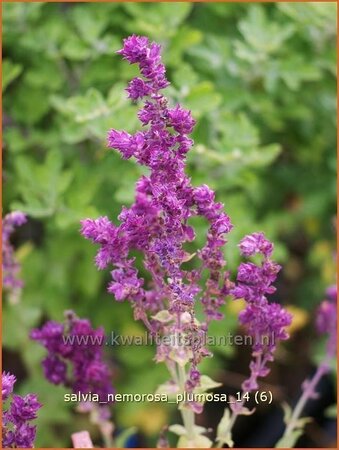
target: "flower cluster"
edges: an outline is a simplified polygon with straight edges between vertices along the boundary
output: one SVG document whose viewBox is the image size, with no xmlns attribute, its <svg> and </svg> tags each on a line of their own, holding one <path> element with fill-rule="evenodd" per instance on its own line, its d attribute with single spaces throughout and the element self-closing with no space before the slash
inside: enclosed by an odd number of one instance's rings
<svg viewBox="0 0 339 450">
<path fill-rule="evenodd" d="M 102 346 L 104 343 L 104 330 L 101 328 L 93 329 L 89 320 L 77 318 L 72 311 L 66 311 L 66 323 L 60 323 L 53 321 L 49 321 L 40 329 L 33 329 L 31 332 L 31 338 L 37 341 L 47 349 L 48 354 L 42 362 L 45 377 L 52 383 L 56 385 L 61 384 L 72 389 L 73 393 L 96 393 L 99 397 L 100 401 L 107 402 L 109 396 L 113 391 L 110 379 L 111 377 L 110 371 L 107 365 L 103 360 L 103 355 Z"/>
<path fill-rule="evenodd" d="M 2 225 L 2 259 L 3 281 L 3 287 L 9 291 L 13 300 L 17 300 L 18 296 L 23 285 L 23 281 L 18 278 L 18 273 L 20 270 L 20 266 L 15 258 L 13 246 L 11 245 L 10 238 L 16 226 L 20 226 L 26 222 L 26 217 L 21 211 L 15 211 L 8 214 L 3 218 Z"/>
<path fill-rule="evenodd" d="M 273 356 L 277 342 L 289 338 L 285 328 L 290 325 L 292 318 L 291 314 L 284 310 L 279 304 L 268 301 L 266 296 L 275 292 L 275 288 L 272 284 L 276 279 L 280 266 L 270 259 L 273 251 L 273 244 L 265 238 L 264 233 L 254 233 L 247 236 L 241 241 L 239 245 L 242 255 L 249 257 L 259 253 L 263 258 L 260 267 L 252 262 L 241 263 L 238 269 L 236 286 L 232 291 L 233 296 L 237 299 L 243 298 L 247 304 L 245 309 L 239 313 L 239 320 L 241 324 L 245 326 L 249 335 L 253 337 L 253 359 L 250 364 L 251 374 L 249 378 L 243 383 L 242 388 L 247 392 L 258 388 L 257 378 L 265 376 L 269 373 L 267 363 L 273 360 Z"/>
<path fill-rule="evenodd" d="M 323 300 L 319 307 L 317 311 L 316 320 L 316 326 L 319 333 L 328 335 L 327 348 L 327 355 L 330 359 L 335 356 L 337 347 L 337 286 L 332 284 L 327 290 L 326 295 L 327 299 Z"/>
<path fill-rule="evenodd" d="M 169 84 L 165 75 L 165 68 L 161 61 L 160 46 L 146 38 L 134 35 L 124 40 L 124 47 L 117 52 L 131 64 L 138 64 L 142 78 L 134 78 L 127 87 L 128 97 L 134 100 L 145 100 L 137 116 L 144 128 L 134 134 L 113 129 L 108 132 L 108 146 L 118 150 L 124 159 L 134 157 L 138 164 L 148 169 L 148 174 L 137 181 L 135 189 L 135 200 L 131 207 L 124 207 L 118 218 L 121 224 L 115 225 L 105 216 L 95 220 L 87 219 L 82 221 L 82 235 L 100 246 L 96 259 L 96 265 L 100 270 L 113 265 L 111 282 L 107 290 L 114 295 L 117 301 L 129 300 L 133 306 L 136 319 L 141 319 L 152 333 L 176 334 L 205 333 L 212 318 L 219 320 L 223 317 L 220 310 L 232 285 L 228 278 L 222 248 L 226 242 L 225 236 L 232 228 L 229 217 L 223 211 L 223 205 L 215 201 L 215 193 L 206 185 L 194 187 L 185 172 L 185 158 L 193 143 L 189 136 L 196 124 L 190 113 L 179 105 L 171 107 L 160 91 Z M 191 384 L 196 386 L 199 381 L 196 366 L 203 357 L 209 354 L 203 346 L 186 349 L 181 348 L 174 351 L 168 346 L 159 346 L 157 358 L 170 365 L 179 358 L 192 362 Z M 197 253 L 198 267 L 193 269 L 185 268 L 185 264 L 196 255 L 187 254 L 184 245 L 195 240 L 195 231 L 188 222 L 194 216 L 201 216 L 209 223 L 205 245 Z M 139 274 L 132 255 L 136 250 L 142 255 L 144 266 L 151 276 L 151 281 L 147 283 Z M 197 322 L 194 313 L 194 305 L 200 298 L 205 315 L 204 323 Z M 166 322 L 158 319 L 160 311 L 168 311 L 170 316 Z M 207 274 L 204 290 L 199 285 L 203 272 Z"/>
<path fill-rule="evenodd" d="M 3 404 L 2 420 L 2 448 L 33 448 L 36 432 L 36 426 L 31 425 L 31 421 L 37 418 L 37 412 L 41 406 L 35 394 L 28 394 L 24 397 L 13 394 L 13 388 L 16 381 L 16 376 L 3 372 L 2 377 L 2 400 Z M 9 400 L 9 405 L 4 405 Z"/>
</svg>

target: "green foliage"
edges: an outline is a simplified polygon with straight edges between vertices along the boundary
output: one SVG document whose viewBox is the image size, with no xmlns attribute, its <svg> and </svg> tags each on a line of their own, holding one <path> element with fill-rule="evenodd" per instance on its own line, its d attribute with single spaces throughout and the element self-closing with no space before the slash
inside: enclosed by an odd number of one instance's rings
<svg viewBox="0 0 339 450">
<path fill-rule="evenodd" d="M 48 413 L 44 410 L 37 446 L 70 446 L 67 433 L 60 434 L 56 425 L 68 425 L 71 415 L 70 406 L 63 402 L 60 390 L 44 385 L 39 364 L 41 353 L 28 339 L 29 330 L 44 318 L 61 320 L 64 309 L 73 308 L 79 316 L 90 317 L 96 326 L 103 325 L 107 331 L 129 334 L 143 332 L 134 322 L 128 304 L 118 304 L 106 293 L 107 273 L 98 272 L 93 265 L 94 247 L 79 236 L 79 219 L 104 214 L 114 220 L 123 205 L 133 200 L 133 185 L 142 172 L 133 162 L 125 161 L 105 147 L 106 132 L 111 127 L 134 131 L 138 125 L 136 118 L 137 107 L 128 101 L 123 90 L 128 80 L 136 73 L 134 67 L 122 62 L 114 52 L 120 48 L 122 39 L 132 33 L 145 34 L 162 44 L 171 85 L 167 91 L 170 98 L 191 109 L 198 123 L 194 132 L 195 146 L 188 158 L 188 169 L 195 185 L 206 183 L 216 190 L 217 198 L 224 203 L 235 227 L 225 251 L 231 272 L 235 272 L 239 259 L 236 245 L 245 233 L 263 230 L 276 244 L 276 257 L 285 267 L 284 281 L 293 287 L 280 300 L 310 309 L 318 302 L 326 285 L 332 282 L 331 259 L 333 244 L 332 220 L 335 213 L 336 128 L 336 5 L 332 3 L 279 3 L 275 4 L 193 3 L 5 3 L 3 7 L 3 64 L 4 212 L 17 208 L 27 212 L 37 230 L 25 237 L 26 243 L 21 248 L 25 285 L 20 307 L 4 303 L 4 345 L 17 353 L 27 370 L 28 378 L 21 388 L 36 391 L 46 402 Z M 107 348 L 107 354 L 119 368 L 115 382 L 121 392 L 139 392 L 143 381 L 142 392 L 151 392 L 166 380 L 166 372 L 152 362 L 154 348 Z M 117 420 L 122 426 L 140 424 L 131 413 L 137 409 L 146 414 L 148 405 L 117 405 Z M 210 375 L 234 353 L 231 348 L 216 349 L 216 358 L 203 364 Z M 226 322 L 213 325 L 213 332 L 221 335 L 235 328 L 237 321 L 235 313 L 229 314 Z M 204 239 L 205 224 L 198 223 L 199 244 Z M 295 241 L 306 243 L 295 251 Z M 159 433 L 144 427 L 145 434 Z M 164 421 L 173 409 L 166 408 Z"/>
</svg>

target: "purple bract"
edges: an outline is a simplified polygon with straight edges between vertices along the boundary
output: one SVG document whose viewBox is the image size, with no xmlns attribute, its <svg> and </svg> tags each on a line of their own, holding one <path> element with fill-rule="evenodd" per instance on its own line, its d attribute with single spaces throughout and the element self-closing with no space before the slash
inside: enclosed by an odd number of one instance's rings
<svg viewBox="0 0 339 450">
<path fill-rule="evenodd" d="M 316 326 L 319 333 L 328 335 L 327 348 L 327 356 L 331 358 L 335 356 L 337 348 L 337 286 L 332 284 L 327 290 L 326 295 L 328 299 L 322 301 L 322 302 L 318 308 L 316 318 Z"/>
<path fill-rule="evenodd" d="M 30 424 L 31 421 L 37 418 L 37 413 L 41 406 L 35 394 L 29 394 L 23 397 L 18 395 L 12 394 L 14 385 L 16 380 L 16 376 L 3 372 L 2 377 L 2 401 L 3 403 L 9 400 L 9 405 L 3 405 L 2 420 L 2 448 L 33 448 L 36 432 L 36 426 Z"/>
<path fill-rule="evenodd" d="M 286 328 L 291 324 L 292 315 L 283 309 L 281 305 L 268 301 L 266 295 L 274 293 L 276 289 L 272 285 L 281 267 L 270 259 L 273 251 L 273 244 L 265 238 L 264 233 L 254 233 L 247 236 L 240 242 L 239 247 L 243 256 L 250 257 L 258 253 L 262 255 L 263 260 L 259 266 L 251 262 L 241 263 L 238 270 L 236 287 L 231 292 L 236 299 L 242 298 L 247 302 L 247 306 L 239 315 L 239 322 L 245 327 L 247 332 L 253 339 L 252 352 L 253 359 L 250 365 L 251 375 L 242 385 L 243 391 L 251 391 L 258 388 L 257 379 L 269 374 L 268 362 L 273 360 L 273 354 L 279 341 L 288 339 Z"/>
<path fill-rule="evenodd" d="M 177 105 L 172 109 L 160 91 L 169 84 L 165 75 L 165 68 L 161 61 L 160 46 L 144 37 L 134 36 L 125 39 L 123 49 L 117 52 L 131 64 L 138 64 L 142 77 L 133 78 L 127 89 L 128 97 L 134 100 L 144 98 L 144 103 L 138 114 L 139 119 L 144 128 L 132 135 L 124 131 L 111 129 L 108 134 L 108 146 L 117 149 L 125 159 L 134 157 L 137 163 L 148 168 L 149 174 L 140 178 L 136 183 L 134 204 L 130 208 L 124 207 L 119 217 L 120 223 L 117 227 L 106 216 L 95 220 L 87 219 L 82 221 L 82 235 L 101 246 L 95 260 L 99 269 L 112 265 L 112 281 L 107 288 L 118 301 L 128 300 L 132 303 L 136 319 L 142 319 L 151 332 L 161 332 L 165 334 L 175 332 L 190 334 L 197 331 L 206 332 L 208 323 L 213 319 L 220 320 L 223 316 L 219 310 L 223 304 L 231 286 L 225 266 L 222 248 L 226 242 L 225 235 L 233 228 L 229 218 L 223 211 L 223 204 L 215 202 L 214 193 L 205 185 L 194 188 L 185 172 L 185 157 L 194 142 L 188 137 L 196 124 L 190 112 Z M 205 245 L 196 253 L 201 263 L 197 269 L 183 268 L 184 264 L 194 256 L 187 253 L 184 246 L 195 239 L 195 232 L 189 221 L 194 216 L 203 216 L 209 224 Z M 136 250 L 142 253 L 144 266 L 153 279 L 147 283 L 140 276 L 131 252 Z M 208 351 L 202 346 L 187 351 L 186 357 L 193 361 L 193 368 Z M 157 359 L 172 364 L 177 355 L 169 355 L 171 347 L 159 345 Z M 194 320 L 194 304 L 200 298 L 205 314 L 205 322 L 200 324 Z M 155 318 L 156 313 L 167 309 L 171 316 L 166 324 Z M 208 273 L 204 290 L 198 285 L 204 271 Z M 182 320 L 183 313 L 189 313 L 190 320 Z M 197 380 L 192 380 L 192 384 L 197 384 Z"/>
<path fill-rule="evenodd" d="M 114 393 L 111 383 L 111 373 L 107 365 L 103 359 L 103 350 L 102 348 L 105 343 L 105 337 L 103 328 L 93 329 L 89 320 L 77 318 L 73 312 L 69 311 L 66 314 L 66 319 L 65 323 L 60 323 L 52 321 L 47 322 L 41 329 L 33 329 L 31 332 L 31 338 L 37 341 L 41 344 L 48 350 L 48 354 L 42 362 L 45 376 L 50 382 L 57 385 L 62 384 L 67 387 L 70 387 L 74 393 L 90 393 L 99 395 L 99 401 L 108 402 L 108 394 Z"/>
<path fill-rule="evenodd" d="M 268 305 L 264 295 L 274 292 L 272 284 L 280 267 L 269 260 L 274 246 L 259 232 L 245 238 L 239 246 L 246 257 L 260 252 L 266 258 L 262 268 L 250 263 L 240 265 L 237 287 L 230 281 L 223 250 L 227 241 L 226 236 L 232 229 L 230 218 L 224 211 L 224 204 L 215 201 L 215 193 L 206 185 L 194 187 L 185 171 L 186 155 L 194 143 L 190 136 L 195 124 L 190 112 L 179 105 L 172 107 L 160 91 L 169 84 L 165 75 L 165 68 L 161 61 L 160 46 L 144 37 L 133 35 L 124 40 L 124 47 L 117 52 L 131 64 L 138 64 L 141 76 L 133 79 L 127 87 L 128 98 L 144 101 L 137 115 L 143 127 L 134 134 L 121 130 L 111 129 L 108 133 L 108 146 L 119 151 L 124 159 L 134 158 L 136 163 L 147 168 L 147 173 L 136 182 L 134 203 L 129 207 L 122 207 L 118 226 L 105 217 L 83 220 L 81 232 L 85 238 L 100 246 L 95 260 L 98 268 L 113 267 L 108 291 L 114 295 L 117 301 L 128 300 L 133 305 L 135 318 L 142 320 L 152 334 L 187 337 L 186 342 L 193 342 L 186 346 L 162 343 L 158 344 L 156 360 L 165 362 L 175 379 L 175 365 L 184 366 L 189 363 L 188 378 L 185 385 L 188 392 L 200 384 L 200 373 L 197 366 L 203 357 L 212 356 L 204 344 L 209 322 L 224 318 L 220 310 L 231 290 L 236 297 L 244 297 L 250 302 L 249 309 L 243 313 L 241 320 L 249 326 L 250 333 L 255 326 L 261 335 L 276 331 L 279 340 L 287 337 L 284 328 L 290 321 L 289 315 L 278 305 Z M 195 240 L 196 236 L 191 219 L 198 216 L 205 218 L 207 225 L 206 239 L 203 246 L 193 254 L 186 252 L 187 244 Z M 150 281 L 146 281 L 140 276 L 134 254 L 141 254 L 144 267 L 150 275 Z M 204 315 L 203 321 L 199 322 L 195 315 L 195 306 L 200 301 Z M 250 309 L 259 308 L 260 315 L 255 325 Z M 272 313 L 275 318 L 268 326 L 268 318 Z M 273 352 L 273 346 L 265 354 L 267 358 Z M 260 305 L 253 305 L 259 299 Z"/>
</svg>

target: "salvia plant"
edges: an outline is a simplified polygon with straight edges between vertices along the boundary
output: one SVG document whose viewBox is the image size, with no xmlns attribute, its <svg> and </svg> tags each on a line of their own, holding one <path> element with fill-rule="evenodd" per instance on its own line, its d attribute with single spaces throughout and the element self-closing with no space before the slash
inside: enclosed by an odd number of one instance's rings
<svg viewBox="0 0 339 450">
<path fill-rule="evenodd" d="M 253 414 L 246 406 L 248 394 L 258 390 L 260 379 L 268 375 L 278 342 L 288 339 L 287 329 L 293 318 L 280 304 L 268 300 L 275 291 L 274 283 L 281 268 L 272 258 L 274 246 L 261 231 L 243 237 L 239 244 L 239 251 L 243 258 L 233 281 L 223 253 L 233 226 L 223 204 L 216 201 L 215 194 L 207 185 L 193 186 L 185 170 L 187 152 L 194 146 L 190 135 L 196 123 L 189 112 L 180 105 L 172 106 L 162 92 L 169 84 L 160 55 L 161 46 L 144 37 L 133 35 L 124 40 L 124 47 L 116 52 L 131 64 L 137 64 L 141 75 L 132 79 L 126 89 L 128 97 L 134 102 L 143 101 L 138 115 L 142 128 L 134 134 L 112 128 L 108 133 L 108 146 L 119 151 L 124 159 L 133 159 L 147 170 L 136 183 L 134 203 L 129 207 L 123 207 L 116 225 L 106 216 L 82 221 L 81 235 L 100 246 L 94 261 L 99 269 L 111 268 L 111 279 L 107 289 L 118 302 L 129 301 L 136 319 L 143 322 L 150 336 L 156 337 L 155 363 L 164 363 L 170 376 L 156 391 L 168 395 L 185 394 L 184 400 L 178 405 L 183 423 L 170 425 L 159 437 L 158 447 L 168 447 L 167 429 L 178 436 L 177 446 L 189 448 L 233 446 L 232 429 L 239 416 Z M 31 331 L 31 338 L 48 350 L 42 365 L 46 379 L 54 385 L 64 385 L 71 393 L 98 394 L 99 403 L 81 400 L 78 410 L 90 412 L 91 421 L 98 425 L 106 447 L 113 447 L 113 426 L 109 405 L 102 406 L 114 391 L 111 371 L 103 352 L 104 332 L 102 328 L 94 329 L 88 319 L 79 319 L 73 311 L 66 311 L 63 323 L 50 321 Z M 220 385 L 200 371 L 202 360 L 213 356 L 207 345 L 211 321 L 223 321 L 222 307 L 228 301 L 239 301 L 244 300 L 244 307 L 239 314 L 239 322 L 251 338 L 252 352 L 247 379 L 241 384 L 242 398 L 232 398 L 215 432 L 215 443 L 206 435 L 211 431 L 196 425 L 196 415 L 202 412 L 207 391 Z M 303 383 L 301 396 L 294 409 L 285 406 L 285 432 L 276 447 L 292 447 L 302 432 L 307 419 L 301 417 L 307 402 L 315 397 L 318 382 L 330 369 L 330 364 L 336 354 L 337 288 L 332 285 L 315 315 L 318 333 L 328 335 L 326 354 L 312 378 Z M 33 393 L 23 397 L 12 395 L 15 376 L 4 373 L 2 379 L 2 398 L 5 405 L 3 416 L 3 447 L 34 447 L 35 428 L 31 423 L 41 405 Z M 22 285 L 17 275 L 19 269 L 9 239 L 14 226 L 22 224 L 26 219 L 21 213 L 14 212 L 5 217 L 3 229 L 4 283 L 6 287 L 21 289 Z M 206 237 L 203 246 L 193 252 L 189 250 L 196 238 L 195 217 L 205 219 Z M 72 434 L 73 446 L 80 448 L 93 447 L 88 431 Z M 149 276 L 143 279 L 138 269 L 140 260 Z M 196 400 L 196 393 L 203 394 Z"/>
<path fill-rule="evenodd" d="M 124 207 L 118 218 L 120 222 L 117 226 L 106 217 L 82 220 L 82 235 L 100 246 L 95 263 L 100 270 L 113 265 L 108 291 L 119 301 L 128 300 L 132 305 L 135 319 L 141 319 L 151 334 L 171 338 L 158 341 L 155 360 L 164 363 L 169 370 L 170 380 L 159 389 L 168 392 L 202 393 L 216 384 L 201 373 L 198 366 L 204 358 L 212 356 L 205 344 L 210 322 L 224 319 L 220 309 L 228 296 L 246 301 L 246 307 L 240 314 L 239 321 L 254 339 L 250 375 L 242 386 L 245 393 L 258 389 L 258 378 L 266 376 L 269 372 L 268 363 L 272 361 L 277 342 L 289 338 L 286 329 L 292 318 L 279 304 L 268 301 L 267 296 L 275 291 L 273 284 L 281 267 L 272 260 L 273 244 L 260 232 L 244 237 L 239 246 L 242 254 L 246 259 L 258 254 L 261 258 L 259 265 L 249 260 L 239 265 L 236 282 L 231 282 L 224 255 L 224 247 L 227 242 L 226 236 L 232 229 L 230 218 L 224 211 L 224 206 L 215 200 L 215 193 L 206 185 L 194 187 L 185 171 L 186 155 L 194 143 L 189 137 L 195 124 L 190 112 L 178 105 L 170 107 L 168 99 L 160 92 L 169 85 L 165 75 L 165 68 L 161 61 L 160 46 L 147 38 L 133 35 L 124 40 L 124 46 L 118 53 L 131 64 L 139 65 L 141 76 L 133 78 L 127 88 L 128 97 L 134 101 L 144 100 L 138 116 L 143 128 L 133 135 L 125 131 L 111 129 L 108 134 L 108 146 L 118 150 L 125 159 L 134 158 L 138 164 L 147 168 L 149 172 L 136 182 L 135 201 L 131 207 Z M 179 435 L 178 447 L 211 447 L 212 441 L 202 434 L 207 430 L 195 425 L 195 415 L 202 412 L 204 403 L 195 401 L 193 395 L 192 400 L 184 401 L 179 407 L 184 425 L 174 425 L 169 429 Z M 250 413 L 242 402 L 235 402 L 225 414 L 217 436 L 218 444 L 232 445 L 231 429 L 238 415 Z M 190 219 L 198 216 L 205 219 L 207 224 L 206 240 L 204 246 L 191 255 L 184 245 L 195 240 L 196 234 Z M 141 254 L 144 266 L 150 275 L 151 281 L 147 282 L 141 277 L 136 266 L 135 251 Z M 200 261 L 193 269 L 187 263 L 193 259 Z M 202 318 L 198 318 L 196 311 L 199 303 L 202 307 Z M 274 342 L 265 342 L 264 337 L 275 335 Z"/>
<path fill-rule="evenodd" d="M 49 352 L 42 362 L 45 378 L 54 385 L 63 385 L 75 394 L 87 394 L 92 393 L 96 395 L 95 402 L 91 401 L 93 397 L 84 398 L 80 401 L 79 412 L 89 412 L 91 421 L 98 425 L 106 446 L 111 446 L 110 436 L 112 432 L 111 414 L 108 405 L 110 401 L 110 396 L 114 391 L 112 385 L 112 374 L 109 366 L 104 359 L 103 346 L 105 334 L 103 328 L 93 329 L 89 320 L 78 318 L 73 311 L 65 311 L 65 321 L 61 323 L 54 321 L 47 322 L 39 329 L 35 329 L 31 331 L 30 337 L 41 344 Z"/>
<path fill-rule="evenodd" d="M 42 362 L 45 376 L 47 380 L 56 385 L 63 385 L 69 388 L 74 392 L 85 392 L 93 391 L 99 396 L 99 400 L 106 400 L 108 396 L 112 392 L 110 371 L 107 365 L 103 360 L 102 349 L 102 340 L 104 336 L 104 332 L 102 328 L 96 330 L 92 328 L 89 320 L 77 318 L 72 311 L 66 311 L 66 319 L 64 323 L 52 321 L 47 322 L 41 329 L 33 329 L 31 333 L 31 339 L 36 340 L 47 349 L 48 354 Z"/>
<path fill-rule="evenodd" d="M 2 448 L 33 448 L 36 432 L 36 426 L 31 424 L 37 417 L 37 412 L 42 405 L 38 401 L 36 394 L 28 394 L 23 397 L 12 392 L 16 381 L 16 377 L 10 373 L 2 372 Z"/>
</svg>

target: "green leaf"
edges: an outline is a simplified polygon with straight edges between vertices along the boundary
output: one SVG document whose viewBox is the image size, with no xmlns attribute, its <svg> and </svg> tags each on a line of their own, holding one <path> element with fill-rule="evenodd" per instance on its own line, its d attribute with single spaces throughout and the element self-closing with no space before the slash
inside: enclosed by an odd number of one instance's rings
<svg viewBox="0 0 339 450">
<path fill-rule="evenodd" d="M 22 82 L 13 93 L 11 97 L 11 110 L 14 118 L 19 121 L 30 126 L 34 125 L 42 119 L 46 115 L 50 108 L 50 106 L 46 90 L 42 88 L 32 87 Z"/>
<path fill-rule="evenodd" d="M 213 380 L 208 376 L 206 375 L 202 375 L 200 381 L 200 386 L 199 386 L 194 390 L 198 393 L 203 393 L 211 389 L 215 389 L 216 388 L 222 386 L 222 383 L 217 382 Z"/>
<path fill-rule="evenodd" d="M 89 59 L 92 53 L 90 47 L 74 33 L 70 33 L 66 41 L 61 47 L 61 54 L 66 58 L 70 60 L 77 61 L 85 61 Z"/>
<path fill-rule="evenodd" d="M 178 31 L 172 39 L 171 39 L 167 54 L 165 59 L 165 63 L 172 65 L 176 65 L 181 64 L 184 52 L 191 47 L 200 43 L 203 38 L 203 34 L 198 30 L 192 29 L 185 26 L 178 30 Z"/>
<path fill-rule="evenodd" d="M 173 14 L 173 5 L 165 2 L 164 3 L 150 4 L 147 5 L 147 12 L 145 15 L 145 10 L 143 4 L 133 3 L 125 3 L 124 6 L 125 10 L 135 19 L 126 25 L 129 29 L 133 27 L 134 31 L 157 36 L 158 39 L 172 35 L 173 31 L 183 22 L 190 12 L 192 8 L 191 3 L 175 3 L 175 14 Z M 164 27 L 164 22 L 167 25 Z"/>
<path fill-rule="evenodd" d="M 23 303 L 15 304 L 11 304 L 5 303 L 3 311 L 3 345 L 8 348 L 15 349 L 20 348 L 23 352 L 29 342 L 29 335 L 31 328 L 35 325 L 41 315 L 41 312 L 38 307 L 28 306 Z"/>
<path fill-rule="evenodd" d="M 2 63 L 2 88 L 3 92 L 4 92 L 9 84 L 19 76 L 23 69 L 22 65 L 13 63 L 12 61 L 8 59 L 4 59 Z"/>
<path fill-rule="evenodd" d="M 199 117 L 201 115 L 205 113 L 210 112 L 217 108 L 220 104 L 222 99 L 221 95 L 216 91 L 214 86 L 210 81 L 206 81 L 198 84 L 192 87 L 189 92 L 185 99 L 185 105 L 188 109 L 192 110 L 192 114 Z"/>
<path fill-rule="evenodd" d="M 303 430 L 294 430 L 289 434 L 279 440 L 276 445 L 275 448 L 293 448 L 295 445 L 300 436 L 303 434 Z"/>
<path fill-rule="evenodd" d="M 45 160 L 42 164 L 35 163 L 26 156 L 20 156 L 16 158 L 15 163 L 16 172 L 18 176 L 18 183 L 16 187 L 21 196 L 22 201 L 17 201 L 13 203 L 13 207 L 21 209 L 33 217 L 49 217 L 56 213 L 58 207 L 65 192 L 69 187 L 74 174 L 70 171 L 62 170 L 62 156 L 60 152 L 56 150 L 47 153 Z"/>
<path fill-rule="evenodd" d="M 275 52 L 279 50 L 284 42 L 294 34 L 296 28 L 291 24 L 281 25 L 276 22 L 270 20 L 267 16 L 265 7 L 261 5 L 251 5 L 249 8 L 247 17 L 239 22 L 239 29 L 245 40 L 247 45 L 259 55 L 267 55 Z M 237 54 L 241 59 L 245 56 L 240 52 L 239 53 L 239 46 Z"/>
<path fill-rule="evenodd" d="M 210 439 L 205 436 L 199 435 L 195 436 L 194 438 L 190 439 L 185 435 L 186 436 L 181 436 L 178 442 L 177 447 L 180 448 L 211 448 L 213 443 Z"/>
<path fill-rule="evenodd" d="M 175 425 L 170 425 L 168 429 L 169 429 L 169 431 L 179 436 L 185 436 L 187 434 L 187 430 L 185 429 L 183 425 L 177 424 L 173 424 Z"/>
<path fill-rule="evenodd" d="M 288 403 L 284 402 L 283 402 L 281 406 L 282 406 L 284 414 L 284 423 L 287 425 L 289 422 L 291 418 L 292 414 L 292 409 Z"/>
<path fill-rule="evenodd" d="M 24 77 L 24 82 L 28 85 L 34 88 L 40 88 L 45 89 L 52 92 L 56 90 L 60 89 L 64 82 L 64 75 L 56 63 L 48 60 L 43 61 L 26 71 Z"/>
<path fill-rule="evenodd" d="M 77 30 L 84 41 L 90 44 L 95 44 L 98 40 L 101 35 L 106 28 L 109 22 L 109 17 L 102 8 L 98 8 L 93 5 L 89 4 L 90 5 L 76 5 L 72 10 L 72 19 L 74 23 Z"/>
<path fill-rule="evenodd" d="M 229 408 L 225 408 L 223 416 L 217 427 L 217 437 L 216 437 L 218 445 L 223 446 L 224 444 L 228 445 L 228 447 L 232 448 L 234 444 L 233 440 L 232 439 L 230 427 L 231 425 L 231 413 Z"/>
<path fill-rule="evenodd" d="M 174 361 L 181 367 L 185 367 L 185 365 L 189 362 L 192 357 L 192 351 L 187 348 L 183 346 L 178 346 L 180 347 L 173 347 L 169 353 L 169 358 L 173 361 Z M 176 336 L 173 334 L 168 336 L 170 342 L 176 342 Z"/>
<path fill-rule="evenodd" d="M 152 317 L 153 319 L 163 323 L 169 322 L 169 321 L 173 320 L 173 316 L 170 314 L 168 310 L 163 310 L 161 311 L 160 311 Z"/>
<path fill-rule="evenodd" d="M 81 123 L 93 120 L 98 118 L 98 117 L 107 115 L 109 113 L 109 109 L 106 104 L 102 95 L 97 89 L 91 88 L 82 96 L 77 96 L 71 97 L 67 99 L 63 107 L 63 111 L 72 116 L 76 122 Z"/>
</svg>

